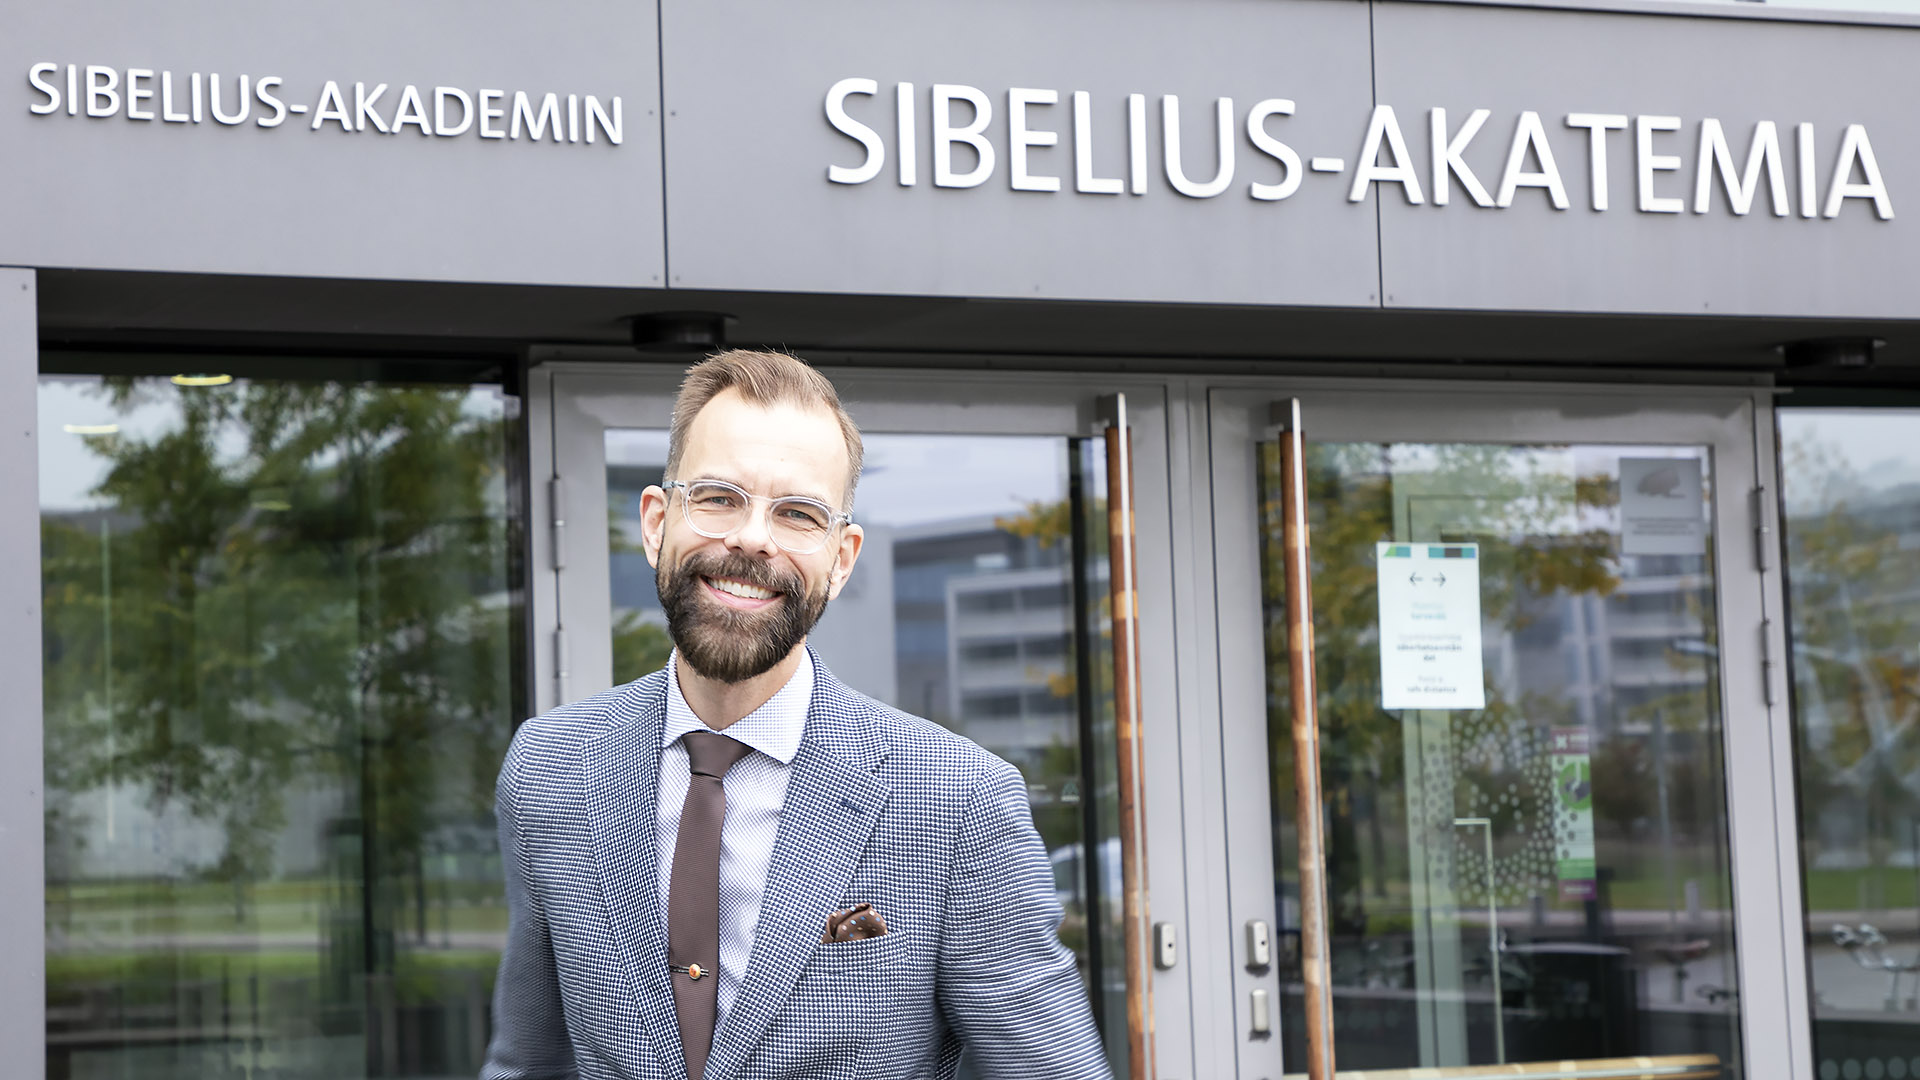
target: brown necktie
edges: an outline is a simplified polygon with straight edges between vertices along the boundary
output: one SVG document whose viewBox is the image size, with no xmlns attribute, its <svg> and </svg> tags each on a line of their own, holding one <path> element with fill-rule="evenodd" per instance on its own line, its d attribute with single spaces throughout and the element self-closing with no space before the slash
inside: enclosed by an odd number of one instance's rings
<svg viewBox="0 0 1920 1080">
<path fill-rule="evenodd" d="M 731 766 L 751 752 L 751 747 L 721 734 L 696 730 L 681 736 L 690 758 L 690 783 L 680 818 L 669 886 L 669 959 L 677 1019 L 689 1080 L 702 1080 L 716 1024 L 719 951 L 718 880 L 726 802 L 722 780 Z"/>
</svg>

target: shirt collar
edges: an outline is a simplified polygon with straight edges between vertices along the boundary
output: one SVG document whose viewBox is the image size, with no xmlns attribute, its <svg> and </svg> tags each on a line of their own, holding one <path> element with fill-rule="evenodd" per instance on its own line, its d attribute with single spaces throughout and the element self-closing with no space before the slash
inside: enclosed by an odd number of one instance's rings
<svg viewBox="0 0 1920 1080">
<path fill-rule="evenodd" d="M 802 649 L 800 663 L 788 682 L 758 709 L 720 732 L 785 764 L 791 764 L 802 740 L 814 685 L 815 671 L 809 650 Z M 666 721 L 662 734 L 662 748 L 668 746 L 688 732 L 711 730 L 692 710 L 683 695 L 677 677 L 678 654 L 676 649 L 669 662 Z"/>
</svg>

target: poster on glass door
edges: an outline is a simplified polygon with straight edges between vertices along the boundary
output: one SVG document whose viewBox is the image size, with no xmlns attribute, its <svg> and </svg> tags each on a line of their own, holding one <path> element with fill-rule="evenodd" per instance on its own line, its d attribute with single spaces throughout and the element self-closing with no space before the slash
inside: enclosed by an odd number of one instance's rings
<svg viewBox="0 0 1920 1080">
<path fill-rule="evenodd" d="M 1590 900 L 1597 898 L 1597 879 L 1592 797 L 1592 781 L 1589 736 L 1585 727 L 1553 727 L 1551 765 L 1554 778 L 1554 823 L 1558 893 L 1561 900 Z"/>
<path fill-rule="evenodd" d="M 1382 707 L 1388 709 L 1478 710 L 1485 707 L 1481 627 L 1478 544 L 1379 543 L 1377 557 Z"/>
</svg>

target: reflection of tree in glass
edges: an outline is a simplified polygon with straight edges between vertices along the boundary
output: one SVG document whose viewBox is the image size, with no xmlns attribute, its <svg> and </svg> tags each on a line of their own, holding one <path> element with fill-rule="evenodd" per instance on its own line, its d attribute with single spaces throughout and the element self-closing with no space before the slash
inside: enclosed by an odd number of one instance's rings
<svg viewBox="0 0 1920 1080">
<path fill-rule="evenodd" d="M 1326 802 L 1328 901 L 1336 933 L 1361 935 L 1404 920 L 1369 914 L 1369 894 L 1389 912 L 1406 907 L 1408 821 L 1401 794 L 1407 785 L 1403 717 L 1380 708 L 1376 542 L 1395 540 L 1479 542 L 1482 620 L 1518 632 L 1539 615 L 1542 599 L 1559 594 L 1609 594 L 1617 585 L 1613 537 L 1597 518 L 1616 499 L 1608 476 L 1574 477 L 1554 468 L 1550 454 L 1509 446 L 1462 444 L 1391 447 L 1367 444 L 1308 444 L 1307 478 L 1323 786 Z M 1262 446 L 1263 600 L 1265 608 L 1271 766 L 1274 782 L 1276 872 L 1285 883 L 1296 880 L 1292 746 L 1286 637 L 1278 445 Z M 1457 748 L 1463 791 L 1517 786 L 1536 747 L 1531 731 L 1554 722 L 1538 703 L 1507 700 L 1497 684 L 1489 684 L 1487 707 L 1473 727 L 1483 735 Z M 1496 846 L 1503 851 L 1526 844 L 1511 802 L 1472 811 L 1495 819 Z"/>
<path fill-rule="evenodd" d="M 1609 739 L 1598 742 L 1591 755 L 1592 803 L 1596 820 L 1624 833 L 1657 812 L 1655 797 L 1657 786 L 1652 756 L 1641 742 L 1627 739 Z"/>
<path fill-rule="evenodd" d="M 995 522 L 996 527 L 1013 535 L 1036 540 L 1043 548 L 1052 548 L 1069 543 L 1074 525 L 1071 500 L 1066 499 L 1050 501 L 1031 501 L 1020 513 L 996 517 Z M 1095 515 L 1090 505 L 1089 518 L 1105 518 L 1104 500 L 1092 500 L 1098 507 L 1099 513 Z"/>
<path fill-rule="evenodd" d="M 674 648 L 668 631 L 659 624 L 643 620 L 637 612 L 627 611 L 616 615 L 612 629 L 613 646 L 614 680 L 617 685 L 629 682 L 664 668 Z"/>
<path fill-rule="evenodd" d="M 504 426 L 497 406 L 474 407 L 469 390 L 248 382 L 217 388 L 177 388 L 159 379 L 104 379 L 101 394 L 122 415 L 165 408 L 176 422 L 151 436 L 88 435 L 87 447 L 106 463 L 99 511 L 46 517 L 43 526 L 50 853 L 55 865 L 72 866 L 102 823 L 79 817 L 79 795 L 111 783 L 139 792 L 154 814 L 180 813 L 218 824 L 224 847 L 210 864 L 181 867 L 189 876 L 230 883 L 238 921 L 254 885 L 276 876 L 275 843 L 287 824 L 289 791 L 337 791 L 334 849 L 355 854 L 364 912 L 391 926 L 411 899 L 415 936 L 425 936 L 426 884 L 422 863 L 436 830 L 472 833 L 490 830 L 492 781 L 512 725 Z"/>
<path fill-rule="evenodd" d="M 1802 835 L 1810 910 L 1847 911 L 1910 907 L 1915 901 L 1911 859 L 1920 853 L 1920 651 L 1920 603 L 1914 591 L 1913 515 L 1920 493 L 1914 485 L 1887 488 L 1855 470 L 1837 449 L 1814 441 L 1800 426 L 1786 420 L 1785 492 L 1796 510 L 1787 526 Z"/>
<path fill-rule="evenodd" d="M 627 683 L 665 667 L 674 646 L 664 625 L 644 619 L 638 611 L 626 610 L 615 612 L 612 625 L 613 678 L 616 685 Z M 627 500 L 620 496 L 610 496 L 608 517 L 608 542 L 610 555 L 643 555 L 644 547 L 637 537 L 637 531 L 622 522 Z"/>
</svg>

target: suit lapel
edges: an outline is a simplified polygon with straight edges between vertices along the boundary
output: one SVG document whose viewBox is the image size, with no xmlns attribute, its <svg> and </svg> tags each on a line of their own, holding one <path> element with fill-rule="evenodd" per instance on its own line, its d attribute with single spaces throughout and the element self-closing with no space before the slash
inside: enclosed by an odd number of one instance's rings
<svg viewBox="0 0 1920 1080">
<path fill-rule="evenodd" d="M 617 945 L 650 1043 L 669 1077 L 686 1076 L 665 959 L 666 925 L 659 905 L 659 873 L 656 829 L 661 735 L 665 724 L 665 672 L 644 678 L 613 703 L 615 725 L 588 742 L 584 749 L 587 818 L 608 928 Z"/>
<path fill-rule="evenodd" d="M 815 656 L 816 681 L 803 740 L 792 765 L 780 825 L 744 981 L 716 1037 L 705 1080 L 731 1080 L 788 998 L 819 942 L 827 917 L 838 907 L 876 825 L 889 788 L 876 773 L 886 752 L 869 704 L 834 679 Z"/>
</svg>

